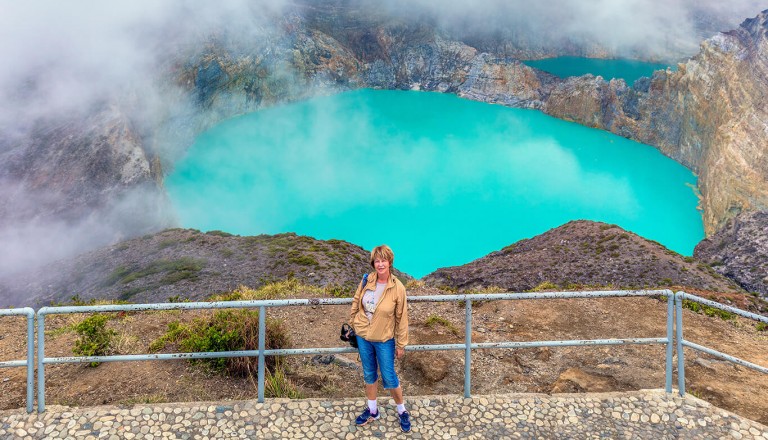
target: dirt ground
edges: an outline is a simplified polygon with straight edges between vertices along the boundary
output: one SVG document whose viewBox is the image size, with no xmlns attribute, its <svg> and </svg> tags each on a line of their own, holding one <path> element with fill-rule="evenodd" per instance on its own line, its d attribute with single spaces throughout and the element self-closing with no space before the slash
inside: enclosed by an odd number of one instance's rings
<svg viewBox="0 0 768 440">
<path fill-rule="evenodd" d="M 665 346 L 629 345 L 619 346 L 476 350 L 472 352 L 472 394 L 486 394 L 516 392 L 596 392 L 664 388 Z M 488 301 L 473 305 L 473 342 L 483 342 L 576 339 L 666 337 L 666 302 L 650 298 Z M 46 403 L 73 406 L 198 401 L 217 401 L 255 399 L 257 394 L 255 379 L 225 377 L 184 361 L 108 362 L 94 368 L 78 364 L 46 365 Z M 685 353 L 687 391 L 715 405 L 768 425 L 768 375 L 687 349 Z M 304 397 L 363 397 L 362 374 L 356 354 L 332 357 L 292 356 L 284 359 L 288 376 Z M 768 366 L 768 331 L 757 331 L 752 320 L 725 321 L 684 310 L 684 337 L 689 340 L 764 366 Z M 464 374 L 463 351 L 408 352 L 397 366 L 406 395 L 463 394 Z M 343 347 L 338 338 L 339 325 L 347 320 L 349 306 L 316 306 L 268 309 L 268 317 L 283 319 L 291 335 L 292 347 Z M 456 303 L 414 303 L 409 304 L 411 344 L 463 343 L 464 306 Z M 111 319 L 109 325 L 117 331 L 116 352 L 122 354 L 147 353 L 149 344 L 164 333 L 170 320 L 187 321 L 208 312 L 167 311 L 125 314 Z M 76 335 L 68 328 L 84 316 L 50 316 L 46 321 L 46 356 L 70 356 Z M 22 359 L 25 354 L 25 324 L 22 318 L 8 317 L 0 319 L 0 361 Z M 0 409 L 25 407 L 25 368 L 0 369 Z M 409 289 L 409 296 L 442 293 L 432 288 Z"/>
</svg>

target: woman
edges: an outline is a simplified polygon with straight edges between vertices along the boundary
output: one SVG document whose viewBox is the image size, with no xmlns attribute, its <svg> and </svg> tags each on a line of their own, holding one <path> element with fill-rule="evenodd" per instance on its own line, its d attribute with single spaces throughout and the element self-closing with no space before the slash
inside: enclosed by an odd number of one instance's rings
<svg viewBox="0 0 768 440">
<path fill-rule="evenodd" d="M 361 426 L 378 419 L 380 414 L 377 405 L 377 368 L 381 372 L 383 387 L 389 391 L 397 405 L 400 427 L 404 433 L 411 430 L 410 415 L 406 410 L 402 390 L 394 366 L 395 358 L 400 359 L 404 354 L 408 339 L 408 319 L 405 287 L 391 272 L 395 255 L 387 245 L 381 245 L 372 250 L 369 262 L 375 271 L 367 276 L 367 283 L 361 283 L 355 294 L 352 304 L 350 322 L 356 333 L 359 353 L 363 368 L 367 406 L 360 416 L 356 418 L 356 425 Z"/>
</svg>

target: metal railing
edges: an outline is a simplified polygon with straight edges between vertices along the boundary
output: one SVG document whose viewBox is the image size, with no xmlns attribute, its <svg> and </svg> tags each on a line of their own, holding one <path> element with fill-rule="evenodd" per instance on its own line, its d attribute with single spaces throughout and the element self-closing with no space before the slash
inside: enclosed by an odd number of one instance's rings
<svg viewBox="0 0 768 440">
<path fill-rule="evenodd" d="M 27 340 L 26 344 L 27 350 L 27 354 L 26 359 L 0 362 L 0 368 L 27 367 L 26 379 L 27 387 L 26 404 L 27 412 L 31 413 L 33 409 L 34 387 L 34 324 L 35 312 L 32 308 L 27 307 L 16 309 L 0 309 L 0 316 L 27 316 Z"/>
<path fill-rule="evenodd" d="M 319 299 L 303 299 L 203 302 L 190 303 L 134 304 L 59 307 L 43 307 L 37 312 L 38 326 L 38 355 L 37 359 L 38 393 L 38 412 L 45 412 L 45 364 L 52 364 L 187 359 L 245 357 L 258 356 L 258 402 L 264 402 L 265 370 L 265 357 L 275 355 L 296 355 L 319 354 L 354 353 L 355 349 L 347 347 L 280 349 L 265 349 L 266 311 L 270 307 L 332 305 L 347 305 L 352 303 L 352 298 L 323 298 Z M 408 302 L 448 302 L 465 301 L 465 342 L 457 344 L 416 345 L 406 347 L 406 351 L 451 350 L 465 350 L 465 372 L 464 397 L 470 397 L 471 381 L 471 350 L 476 349 L 611 345 L 636 344 L 667 344 L 665 389 L 671 393 L 672 379 L 672 348 L 674 344 L 673 321 L 673 294 L 670 290 L 644 291 L 633 291 L 517 293 L 414 296 L 408 298 Z M 224 309 L 231 308 L 259 308 L 259 338 L 257 350 L 211 352 L 62 357 L 45 357 L 45 316 L 57 314 L 174 310 Z M 586 298 L 630 297 L 652 297 L 661 295 L 667 296 L 667 335 L 661 338 L 607 339 L 516 342 L 471 343 L 472 322 L 472 301 Z"/>
<path fill-rule="evenodd" d="M 37 394 L 38 412 L 45 412 L 45 365 L 50 364 L 190 359 L 243 357 L 247 356 L 258 357 L 258 402 L 264 402 L 265 372 L 265 357 L 276 355 L 297 355 L 355 353 L 356 349 L 349 347 L 298 348 L 290 349 L 266 349 L 265 342 L 267 309 L 272 307 L 334 305 L 347 305 L 352 303 L 352 298 L 321 298 L 317 299 L 302 299 L 146 304 L 133 304 L 55 307 L 44 307 L 37 311 Z M 767 368 L 719 352 L 682 339 L 682 299 L 695 301 L 753 319 L 768 323 L 768 318 L 681 292 L 675 294 L 669 290 L 634 290 L 622 291 L 515 293 L 414 296 L 408 298 L 408 302 L 465 302 L 465 334 L 463 343 L 423 345 L 413 345 L 406 347 L 406 351 L 463 350 L 465 360 L 464 383 L 464 397 L 471 397 L 471 351 L 479 349 L 553 347 L 642 344 L 655 344 L 666 345 L 665 390 L 672 393 L 673 367 L 673 352 L 676 345 L 678 356 L 678 383 L 680 396 L 685 394 L 683 347 L 689 347 L 768 374 Z M 233 308 L 259 309 L 259 332 L 258 349 L 219 352 L 135 354 L 129 355 L 45 357 L 45 316 L 61 314 L 179 310 L 228 309 Z M 616 297 L 666 297 L 667 305 L 666 324 L 666 336 L 653 338 L 607 339 L 472 343 L 472 304 L 476 301 L 565 299 L 592 298 L 612 298 Z M 27 387 L 27 411 L 32 412 L 33 392 L 33 371 L 34 311 L 29 308 L 10 310 L 0 310 L 0 315 L 23 314 L 28 315 L 28 355 L 26 361 L 0 362 L 0 367 L 28 366 Z"/>
<path fill-rule="evenodd" d="M 762 316 L 729 306 L 694 295 L 680 291 L 675 294 L 676 312 L 678 371 L 678 388 L 681 396 L 685 395 L 685 381 L 684 352 L 683 347 L 687 347 L 761 372 L 768 374 L 768 368 L 744 360 L 692 342 L 684 339 L 683 334 L 682 311 L 684 300 L 696 302 L 711 307 L 768 324 L 768 317 Z"/>
</svg>

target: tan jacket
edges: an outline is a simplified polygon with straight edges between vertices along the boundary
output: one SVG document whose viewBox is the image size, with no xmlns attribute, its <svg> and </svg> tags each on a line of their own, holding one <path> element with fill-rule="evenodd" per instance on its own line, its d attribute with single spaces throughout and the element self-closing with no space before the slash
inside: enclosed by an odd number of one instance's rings
<svg viewBox="0 0 768 440">
<path fill-rule="evenodd" d="M 362 298 L 365 290 L 376 290 L 377 272 L 368 275 L 368 281 L 365 286 L 359 285 L 353 299 L 350 316 L 350 322 L 357 335 L 371 342 L 384 342 L 394 337 L 397 348 L 404 348 L 408 343 L 408 319 L 406 293 L 405 287 L 395 276 L 391 275 L 388 283 L 376 307 L 373 318 L 369 321 L 362 306 Z"/>
</svg>

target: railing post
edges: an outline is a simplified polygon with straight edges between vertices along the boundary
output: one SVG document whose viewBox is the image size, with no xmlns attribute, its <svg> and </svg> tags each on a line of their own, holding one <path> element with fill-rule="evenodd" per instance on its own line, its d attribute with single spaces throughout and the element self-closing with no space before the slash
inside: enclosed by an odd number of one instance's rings
<svg viewBox="0 0 768 440">
<path fill-rule="evenodd" d="M 684 300 L 684 292 L 677 292 L 676 297 L 676 333 L 677 343 L 678 377 L 678 389 L 681 397 L 685 395 L 685 371 L 684 362 L 683 339 L 682 309 L 682 305 Z"/>
<path fill-rule="evenodd" d="M 667 298 L 667 336 L 666 359 L 666 364 L 665 387 L 666 393 L 671 393 L 672 391 L 673 358 L 674 332 L 674 302 L 675 296 L 673 292 L 669 291 Z"/>
<path fill-rule="evenodd" d="M 259 306 L 259 344 L 258 348 L 259 352 L 258 361 L 258 403 L 264 403 L 265 385 L 265 357 L 264 353 L 265 347 L 266 325 L 265 320 L 266 310 L 266 306 Z"/>
<path fill-rule="evenodd" d="M 472 320 L 472 301 L 466 298 L 465 294 L 465 371 L 464 394 L 465 399 L 471 397 L 471 342 Z"/>
<path fill-rule="evenodd" d="M 44 327 L 45 315 L 38 312 L 37 319 L 37 337 L 38 341 L 37 352 L 37 376 L 38 396 L 37 400 L 38 406 L 38 413 L 43 413 L 45 410 L 45 384 L 44 365 L 43 361 L 45 357 L 44 346 Z"/>
<path fill-rule="evenodd" d="M 26 406 L 28 414 L 33 412 L 34 389 L 34 364 L 35 360 L 34 355 L 34 321 L 35 317 L 34 310 L 29 309 L 27 316 L 27 397 L 27 404 Z"/>
</svg>

